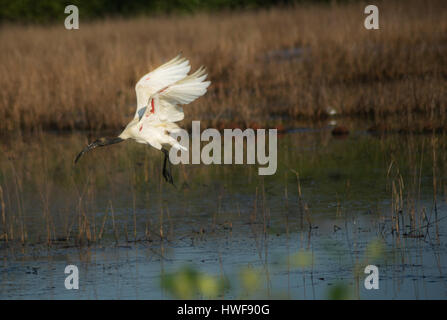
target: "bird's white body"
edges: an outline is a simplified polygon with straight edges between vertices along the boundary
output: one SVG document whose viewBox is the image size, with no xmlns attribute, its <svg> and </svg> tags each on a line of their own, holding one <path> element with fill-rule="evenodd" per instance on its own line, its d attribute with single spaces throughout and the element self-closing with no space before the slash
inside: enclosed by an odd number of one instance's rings
<svg viewBox="0 0 447 320">
<path fill-rule="evenodd" d="M 161 150 L 162 148 L 169 149 L 172 147 L 179 149 L 185 149 L 169 134 L 181 128 L 175 122 L 182 120 L 184 116 L 182 105 L 188 104 L 206 93 L 207 88 L 210 84 L 210 81 L 205 81 L 207 75 L 202 67 L 192 74 L 187 75 L 191 68 L 187 59 L 178 56 L 142 77 L 136 84 L 137 108 L 134 119 L 130 122 L 119 136 L 122 139 L 133 139 L 139 143 L 148 144 L 157 149 Z"/>
</svg>

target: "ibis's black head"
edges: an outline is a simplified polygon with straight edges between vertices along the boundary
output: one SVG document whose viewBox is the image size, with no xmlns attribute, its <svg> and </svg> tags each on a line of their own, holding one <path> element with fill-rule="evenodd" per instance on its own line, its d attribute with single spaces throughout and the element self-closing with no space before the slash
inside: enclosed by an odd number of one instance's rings
<svg viewBox="0 0 447 320">
<path fill-rule="evenodd" d="M 125 140 L 119 137 L 111 138 L 104 137 L 96 140 L 85 147 L 77 156 L 74 161 L 74 163 L 78 163 L 77 162 L 83 154 L 97 147 L 101 147 L 117 143 L 124 141 Z"/>
</svg>

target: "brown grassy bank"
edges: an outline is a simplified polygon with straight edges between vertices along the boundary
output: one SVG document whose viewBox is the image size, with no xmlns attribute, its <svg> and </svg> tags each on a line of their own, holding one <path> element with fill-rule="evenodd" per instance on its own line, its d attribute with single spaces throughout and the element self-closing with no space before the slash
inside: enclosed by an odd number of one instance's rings
<svg viewBox="0 0 447 320">
<path fill-rule="evenodd" d="M 423 116 L 442 124 L 446 123 L 447 99 L 447 14 L 445 1 L 394 1 L 378 2 L 380 13 L 380 31 L 367 31 L 363 26 L 365 4 L 334 5 L 328 6 L 310 5 L 264 11 L 114 20 L 83 24 L 81 16 L 80 30 L 66 31 L 62 23 L 49 27 L 3 26 L 0 30 L 0 133 L 37 129 L 119 129 L 130 120 L 134 112 L 135 99 L 134 86 L 139 77 L 152 68 L 181 52 L 192 61 L 193 69 L 204 63 L 213 83 L 207 95 L 186 108 L 185 125 L 194 119 L 208 120 L 211 126 L 224 121 L 243 123 L 263 122 L 274 117 L 305 118 L 314 119 L 324 117 L 329 107 L 341 114 L 374 117 L 378 122 L 390 115 L 400 115 L 403 123 L 407 125 Z"/>
</svg>

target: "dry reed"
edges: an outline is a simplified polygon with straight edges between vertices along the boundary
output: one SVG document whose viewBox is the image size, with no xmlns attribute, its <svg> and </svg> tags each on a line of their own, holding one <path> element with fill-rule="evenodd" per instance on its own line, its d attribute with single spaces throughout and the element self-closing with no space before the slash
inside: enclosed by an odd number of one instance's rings
<svg viewBox="0 0 447 320">
<path fill-rule="evenodd" d="M 325 117 L 329 107 L 341 114 L 373 117 L 379 121 L 389 115 L 406 114 L 403 123 L 410 123 L 424 114 L 444 125 L 446 120 L 447 82 L 447 14 L 444 1 L 391 1 L 377 2 L 380 12 L 380 30 L 373 31 L 363 28 L 365 4 L 306 5 L 265 10 L 140 18 L 104 20 L 90 23 L 80 23 L 80 30 L 66 31 L 62 23 L 54 26 L 3 26 L 0 30 L 0 88 L 0 133 L 45 129 L 68 130 L 84 129 L 91 130 L 112 129 L 117 130 L 125 125 L 133 115 L 135 103 L 134 84 L 146 72 L 181 52 L 190 59 L 194 69 L 204 64 L 213 83 L 207 95 L 186 108 L 185 127 L 194 119 L 200 119 L 216 126 L 230 122 L 248 126 L 274 118 L 311 119 Z"/>
</svg>

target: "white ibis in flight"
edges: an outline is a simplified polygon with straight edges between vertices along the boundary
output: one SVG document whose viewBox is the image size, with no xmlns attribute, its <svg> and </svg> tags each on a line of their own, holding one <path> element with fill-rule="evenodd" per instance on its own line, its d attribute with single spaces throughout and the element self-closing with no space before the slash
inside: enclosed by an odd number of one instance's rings
<svg viewBox="0 0 447 320">
<path fill-rule="evenodd" d="M 173 184 L 169 159 L 169 150 L 173 147 L 177 149 L 187 150 L 170 134 L 181 128 L 176 123 L 184 118 L 183 106 L 190 103 L 206 93 L 211 81 L 205 81 L 207 75 L 204 67 L 200 67 L 196 72 L 187 75 L 191 68 L 188 60 L 179 55 L 142 77 L 136 84 L 137 107 L 135 116 L 119 136 L 111 138 L 104 137 L 96 140 L 85 147 L 76 157 L 75 164 L 83 154 L 97 147 L 102 147 L 124 141 L 128 139 L 133 139 L 139 143 L 148 144 L 164 153 L 163 176 L 167 182 Z"/>
</svg>

